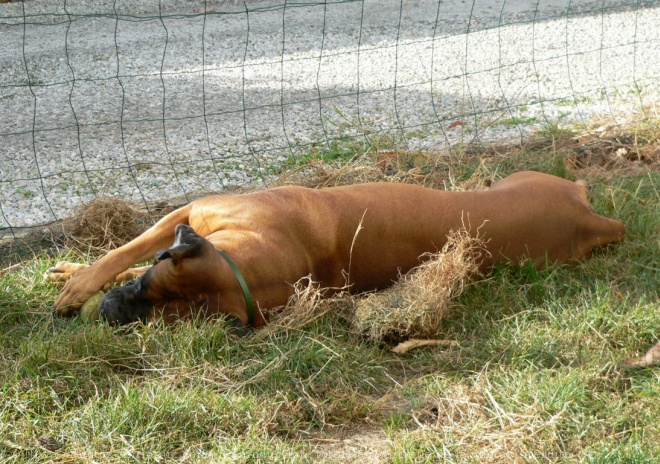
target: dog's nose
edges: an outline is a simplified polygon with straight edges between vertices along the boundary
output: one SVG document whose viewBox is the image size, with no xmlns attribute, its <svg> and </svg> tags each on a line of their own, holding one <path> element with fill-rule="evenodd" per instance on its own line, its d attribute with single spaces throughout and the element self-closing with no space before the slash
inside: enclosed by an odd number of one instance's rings
<svg viewBox="0 0 660 464">
<path fill-rule="evenodd" d="M 141 320 L 145 322 L 148 312 L 148 304 L 140 299 L 137 294 L 139 290 L 139 285 L 126 285 L 119 287 L 115 287 L 108 292 L 103 299 L 98 310 L 100 315 L 112 325 L 122 325 Z"/>
</svg>

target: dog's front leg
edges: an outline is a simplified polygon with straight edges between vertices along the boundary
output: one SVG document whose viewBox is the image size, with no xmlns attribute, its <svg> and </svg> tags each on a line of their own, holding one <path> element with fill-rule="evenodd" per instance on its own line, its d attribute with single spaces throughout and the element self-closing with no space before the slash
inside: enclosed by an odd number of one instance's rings
<svg viewBox="0 0 660 464">
<path fill-rule="evenodd" d="M 108 288 L 117 277 L 122 278 L 126 276 L 125 271 L 140 262 L 153 258 L 156 252 L 169 247 L 174 239 L 174 229 L 179 223 L 188 224 L 190 204 L 167 215 L 138 237 L 125 245 L 109 252 L 90 266 L 83 265 L 76 272 L 69 274 L 68 279 L 55 303 L 56 310 L 63 315 L 67 315 L 80 309 L 84 302 L 99 291 Z"/>
</svg>

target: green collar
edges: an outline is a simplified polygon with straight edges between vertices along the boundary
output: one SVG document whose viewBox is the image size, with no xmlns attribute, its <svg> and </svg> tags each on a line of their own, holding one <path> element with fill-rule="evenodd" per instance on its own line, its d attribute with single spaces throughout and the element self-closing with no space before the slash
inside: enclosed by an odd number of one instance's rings
<svg viewBox="0 0 660 464">
<path fill-rule="evenodd" d="M 233 272 L 240 286 L 244 296 L 247 307 L 248 315 L 248 325 L 253 325 L 254 322 L 255 312 L 253 300 L 246 282 L 235 263 L 223 252 L 218 249 L 216 251 L 224 258 L 229 265 Z"/>
</svg>

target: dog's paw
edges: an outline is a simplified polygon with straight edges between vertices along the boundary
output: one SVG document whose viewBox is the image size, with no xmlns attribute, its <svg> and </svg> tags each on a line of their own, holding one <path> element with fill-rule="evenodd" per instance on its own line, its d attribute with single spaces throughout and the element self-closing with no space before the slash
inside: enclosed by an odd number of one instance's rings
<svg viewBox="0 0 660 464">
<path fill-rule="evenodd" d="M 58 262 L 55 266 L 48 269 L 44 275 L 45 280 L 60 286 L 64 285 L 75 273 L 82 269 L 89 267 L 88 265 L 68 262 Z"/>
<path fill-rule="evenodd" d="M 118 283 L 127 282 L 135 280 L 139 278 L 146 273 L 147 270 L 151 268 L 151 266 L 146 266 L 142 267 L 130 268 L 125 271 L 118 274 L 114 280 L 114 282 Z"/>
</svg>

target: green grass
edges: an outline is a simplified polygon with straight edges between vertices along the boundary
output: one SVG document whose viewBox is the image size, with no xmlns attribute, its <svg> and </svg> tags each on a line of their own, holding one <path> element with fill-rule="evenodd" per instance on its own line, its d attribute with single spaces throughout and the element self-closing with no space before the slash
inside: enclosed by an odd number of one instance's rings
<svg viewBox="0 0 660 464">
<path fill-rule="evenodd" d="M 503 120 L 498 123 L 506 127 L 524 126 L 533 124 L 537 122 L 537 117 L 530 117 L 526 118 L 524 117 L 514 116 Z"/>
<path fill-rule="evenodd" d="M 355 461 L 404 463 L 435 462 L 654 462 L 660 451 L 660 368 L 623 372 L 618 363 L 658 342 L 660 322 L 660 173 L 632 171 L 590 180 L 593 186 L 592 205 L 597 212 L 622 220 L 629 230 L 624 243 L 596 253 L 588 263 L 539 270 L 501 266 L 483 280 L 470 284 L 458 301 L 459 307 L 444 323 L 438 337 L 459 342 L 454 348 L 423 348 L 398 356 L 384 347 L 363 342 L 354 332 L 343 314 L 329 314 L 305 326 L 243 339 L 232 338 L 222 324 L 191 320 L 168 327 L 155 325 L 126 330 L 53 316 L 51 307 L 57 293 L 40 275 L 59 258 L 38 257 L 0 276 L 0 462 L 348 462 Z M 464 159 L 453 171 L 461 181 L 485 164 L 502 175 L 528 167 L 570 177 L 557 155 L 536 152 L 501 158 Z"/>
</svg>

